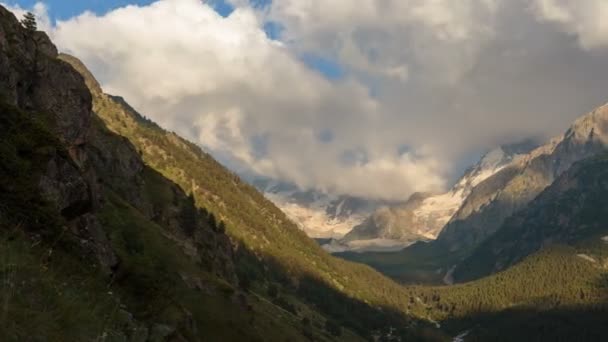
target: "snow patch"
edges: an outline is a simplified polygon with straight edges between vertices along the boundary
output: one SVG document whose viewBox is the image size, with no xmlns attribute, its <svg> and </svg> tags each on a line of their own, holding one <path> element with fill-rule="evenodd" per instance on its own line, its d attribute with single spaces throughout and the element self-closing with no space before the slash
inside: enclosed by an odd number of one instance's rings
<svg viewBox="0 0 608 342">
<path fill-rule="evenodd" d="M 485 155 L 480 162 L 462 177 L 450 191 L 442 194 L 429 197 L 423 200 L 420 206 L 413 212 L 414 216 L 415 225 L 426 228 L 420 229 L 416 233 L 430 239 L 436 239 L 440 231 L 451 219 L 471 192 L 474 187 L 503 169 L 507 165 L 515 158 L 520 155 L 510 156 L 506 155 L 502 148 L 496 148 Z"/>
<path fill-rule="evenodd" d="M 341 238 L 356 226 L 362 223 L 366 216 L 354 214 L 347 217 L 339 218 L 337 214 L 334 218 L 329 216 L 326 209 L 332 199 L 330 198 L 321 198 L 307 206 L 291 201 L 286 197 L 291 194 L 275 193 L 265 193 L 264 195 L 276 205 L 311 238 Z M 343 200 L 339 206 L 338 210 L 342 212 Z"/>
</svg>

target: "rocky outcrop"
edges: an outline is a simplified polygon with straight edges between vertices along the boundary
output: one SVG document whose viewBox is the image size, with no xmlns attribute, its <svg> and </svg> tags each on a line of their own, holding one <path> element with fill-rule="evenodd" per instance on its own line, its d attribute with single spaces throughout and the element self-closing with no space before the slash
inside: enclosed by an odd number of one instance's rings
<svg viewBox="0 0 608 342">
<path fill-rule="evenodd" d="M 111 247 L 106 236 L 97 219 L 93 214 L 99 205 L 101 195 L 98 191 L 95 169 L 88 167 L 88 156 L 86 148 L 93 115 L 92 111 L 91 96 L 80 75 L 69 65 L 57 59 L 57 50 L 45 33 L 24 30 L 13 14 L 0 7 L 0 97 L 5 101 L 34 115 L 38 115 L 50 127 L 67 151 L 56 149 L 48 159 L 45 171 L 40 177 L 39 185 L 42 196 L 54 204 L 66 221 L 69 229 L 83 242 L 82 246 L 86 251 L 95 255 L 103 268 L 108 272 L 117 264 L 118 260 Z"/>
</svg>

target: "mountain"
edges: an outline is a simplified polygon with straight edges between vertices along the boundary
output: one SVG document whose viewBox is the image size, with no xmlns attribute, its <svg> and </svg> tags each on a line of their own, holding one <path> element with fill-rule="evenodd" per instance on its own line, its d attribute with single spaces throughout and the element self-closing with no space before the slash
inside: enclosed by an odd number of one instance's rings
<svg viewBox="0 0 608 342">
<path fill-rule="evenodd" d="M 575 162 L 604 151 L 608 142 L 608 105 L 605 105 L 580 118 L 561 136 L 554 138 L 548 143 L 532 151 L 474 187 L 469 195 L 438 237 L 438 242 L 453 252 L 470 250 L 495 232 L 509 216 L 523 208 Z"/>
<path fill-rule="evenodd" d="M 415 193 L 403 204 L 397 206 L 383 207 L 377 210 L 361 224 L 354 228 L 339 241 L 345 245 L 352 244 L 356 241 L 383 239 L 400 241 L 402 247 L 417 241 L 434 240 L 439 233 L 470 194 L 473 188 L 486 179 L 500 171 L 507 165 L 519 159 L 525 153 L 532 149 L 533 142 L 526 142 L 497 148 L 485 154 L 478 163 L 467 170 L 464 174 L 448 192 L 440 194 Z"/>
<path fill-rule="evenodd" d="M 359 224 L 378 206 L 380 202 L 344 195 L 334 195 L 314 190 L 301 190 L 296 185 L 286 182 L 280 182 L 265 178 L 258 177 L 249 181 L 278 207 L 310 237 L 323 239 L 332 238 L 336 239 L 341 238 L 353 228 Z"/>
<path fill-rule="evenodd" d="M 545 247 L 557 244 L 578 245 L 582 243 L 603 244 L 608 240 L 608 172 L 608 154 L 602 154 L 576 163 L 559 177 L 536 198 L 523 209 L 507 219 L 498 231 L 481 244 L 471 255 L 455 268 L 454 279 L 461 281 L 474 279 L 503 270 L 515 264 L 531 254 Z M 578 255 L 592 262 L 602 263 L 601 259 L 592 258 L 583 254 Z"/>
</svg>

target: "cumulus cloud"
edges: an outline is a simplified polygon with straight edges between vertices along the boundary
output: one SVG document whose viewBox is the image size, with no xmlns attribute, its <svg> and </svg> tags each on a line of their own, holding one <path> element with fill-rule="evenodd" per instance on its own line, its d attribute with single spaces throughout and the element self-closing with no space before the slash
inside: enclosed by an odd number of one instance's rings
<svg viewBox="0 0 608 342">
<path fill-rule="evenodd" d="M 493 35 L 493 18 L 498 8 L 497 0 L 416 0 L 412 1 L 390 0 L 385 1 L 369 0 L 354 1 L 344 0 L 325 1 L 319 0 L 282 0 L 272 2 L 266 12 L 266 19 L 280 23 L 284 28 L 283 39 L 296 48 L 307 51 L 312 50 L 318 53 L 331 54 L 341 62 L 357 71 L 390 78 L 394 76 L 404 81 L 408 68 L 424 69 L 429 81 L 454 81 L 472 66 L 474 56 L 482 44 Z"/>
<path fill-rule="evenodd" d="M 107 92 L 122 95 L 138 109 L 161 124 L 202 145 L 233 168 L 293 182 L 303 188 L 314 188 L 336 193 L 393 200 L 403 199 L 413 192 L 443 189 L 461 169 L 456 166 L 466 157 L 497 145 L 531 137 L 544 137 L 559 133 L 577 116 L 607 100 L 608 60 L 605 49 L 605 28 L 599 19 L 605 8 L 603 0 L 570 1 L 566 0 L 359 0 L 275 0 L 260 8 L 259 1 L 231 0 L 236 9 L 227 17 L 220 16 L 207 4 L 197 0 L 161 0 L 146 6 L 125 6 L 102 15 L 87 13 L 56 24 L 50 31 L 61 49 L 82 59 L 97 76 Z M 327 78 L 306 60 L 309 56 L 331 62 L 342 71 L 337 79 Z M 277 28 L 271 39 L 263 28 L 270 24 Z"/>
<path fill-rule="evenodd" d="M 226 18 L 219 15 L 210 7 L 197 0 L 164 0 L 145 7 L 128 6 L 102 16 L 86 13 L 70 20 L 58 23 L 52 35 L 60 47 L 84 60 L 98 76 L 106 91 L 124 96 L 144 113 L 168 128 L 174 130 L 199 143 L 227 161 L 260 174 L 292 181 L 304 188 L 314 187 L 334 192 L 373 197 L 402 198 L 414 190 L 435 190 L 444 186 L 444 166 L 431 155 L 400 154 L 396 147 L 406 139 L 382 139 L 380 135 L 384 124 L 378 102 L 370 96 L 367 88 L 353 78 L 332 83 L 304 64 L 281 42 L 269 39 L 261 27 L 257 14 L 249 7 L 238 8 Z M 361 150 L 366 160 L 349 163 L 340 161 L 354 149 Z"/>
</svg>

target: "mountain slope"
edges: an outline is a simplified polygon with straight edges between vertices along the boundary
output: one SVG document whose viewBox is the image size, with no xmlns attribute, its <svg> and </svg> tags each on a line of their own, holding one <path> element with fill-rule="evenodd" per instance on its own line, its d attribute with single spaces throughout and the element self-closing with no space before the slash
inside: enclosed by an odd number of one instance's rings
<svg viewBox="0 0 608 342">
<path fill-rule="evenodd" d="M 478 163 L 470 168 L 465 173 L 448 192 L 436 195 L 419 193 L 412 195 L 407 202 L 399 206 L 385 207 L 378 210 L 360 225 L 356 227 L 343 238 L 340 242 L 347 243 L 358 240 L 375 239 L 388 239 L 399 240 L 406 244 L 414 242 L 435 239 L 439 233 L 469 195 L 474 187 L 483 181 L 501 170 L 508 164 L 517 159 L 524 153 L 530 150 L 531 143 L 524 143 L 516 145 L 496 148 L 484 155 Z"/>
<path fill-rule="evenodd" d="M 522 210 L 506 220 L 502 227 L 476 249 L 474 253 L 456 268 L 455 277 L 459 280 L 474 279 L 506 268 L 518 262 L 530 254 L 546 246 L 559 243 L 566 244 L 577 244 L 590 239 L 599 242 L 604 236 L 608 236 L 608 164 L 608 155 L 603 154 L 576 163 Z"/>
<path fill-rule="evenodd" d="M 274 293 L 273 288 L 278 288 L 284 299 L 291 298 L 290 302 L 280 301 L 283 306 L 289 309 L 304 307 L 328 317 L 364 336 L 384 331 L 392 326 L 400 326 L 400 335 L 411 336 L 425 329 L 424 322 L 407 314 L 406 303 L 400 286 L 367 267 L 331 257 L 309 238 L 275 206 L 253 187 L 242 181 L 195 145 L 170 132 L 165 131 L 136 112 L 121 98 L 102 93 L 93 77 L 83 64 L 71 56 L 61 55 L 62 59 L 70 63 L 83 74 L 93 96 L 93 109 L 109 129 L 129 140 L 141 155 L 146 164 L 190 193 L 198 206 L 214 214 L 214 218 L 232 239 L 237 251 L 235 266 L 240 282 L 257 293 Z"/>
<path fill-rule="evenodd" d="M 2 135 L 0 175 L 0 241 L 3 257 L 0 263 L 0 272 L 4 280 L 0 298 L 3 304 L 0 325 L 4 338 L 11 340 L 182 340 L 200 340 L 198 329 L 204 330 L 208 338 L 261 340 L 265 335 L 274 340 L 286 338 L 302 339 L 298 324 L 278 324 L 271 335 L 265 320 L 279 315 L 275 307 L 249 301 L 263 320 L 247 330 L 233 329 L 234 325 L 246 327 L 253 314 L 235 300 L 242 297 L 245 304 L 251 298 L 237 289 L 231 241 L 206 214 L 197 210 L 188 196 L 176 185 L 145 165 L 132 145 L 123 138 L 109 131 L 91 110 L 91 96 L 80 75 L 69 65 L 57 59 L 57 51 L 44 33 L 24 30 L 12 14 L 0 6 L 0 131 Z"/>
<path fill-rule="evenodd" d="M 605 105 L 578 119 L 564 135 L 553 139 L 547 144 L 536 149 L 517 162 L 513 163 L 475 187 L 462 205 L 438 237 L 438 241 L 451 251 L 468 250 L 475 246 L 494 233 L 508 217 L 524 207 L 566 170 L 575 162 L 604 151 L 608 142 L 608 105 Z"/>
</svg>

